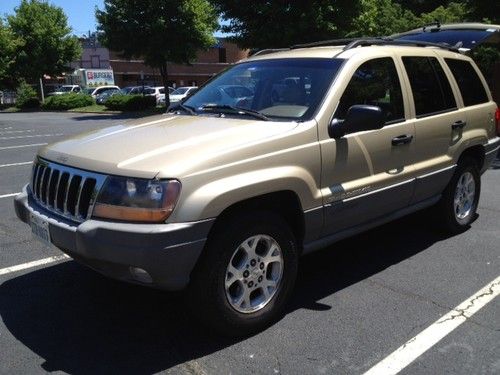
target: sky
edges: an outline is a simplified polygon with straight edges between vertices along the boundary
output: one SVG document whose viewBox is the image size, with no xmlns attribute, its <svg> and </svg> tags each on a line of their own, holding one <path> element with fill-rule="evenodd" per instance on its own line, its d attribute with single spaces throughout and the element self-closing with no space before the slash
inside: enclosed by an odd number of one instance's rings
<svg viewBox="0 0 500 375">
<path fill-rule="evenodd" d="M 89 30 L 93 31 L 96 29 L 95 8 L 97 5 L 101 10 L 103 7 L 103 0 L 49 0 L 49 3 L 56 5 L 62 8 L 68 17 L 68 23 L 72 28 L 74 34 L 80 36 L 88 33 Z M 5 16 L 5 14 L 11 14 L 14 12 L 14 8 L 20 4 L 21 0 L 0 0 L 0 15 Z"/>
<path fill-rule="evenodd" d="M 99 9 L 103 9 L 104 0 L 49 0 L 49 3 L 62 7 L 68 18 L 68 24 L 72 27 L 74 35 L 81 36 L 91 31 L 95 31 L 96 27 L 95 12 L 96 5 Z M 0 16 L 3 16 L 14 13 L 14 9 L 20 4 L 21 0 L 0 0 Z M 224 36 L 219 31 L 215 36 Z"/>
</svg>

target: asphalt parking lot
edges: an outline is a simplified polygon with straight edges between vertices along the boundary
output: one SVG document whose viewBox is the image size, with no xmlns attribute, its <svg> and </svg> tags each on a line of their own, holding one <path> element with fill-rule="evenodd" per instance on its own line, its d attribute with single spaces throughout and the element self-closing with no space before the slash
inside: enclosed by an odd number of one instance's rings
<svg viewBox="0 0 500 375">
<path fill-rule="evenodd" d="M 0 114 L 0 374 L 60 372 L 76 374 L 119 373 L 147 374 L 159 372 L 197 374 L 362 374 L 386 360 L 393 366 L 400 366 L 402 374 L 500 374 L 500 298 L 491 296 L 498 287 L 500 272 L 500 159 L 483 176 L 479 215 L 468 232 L 452 237 L 444 236 L 434 229 L 426 212 L 418 213 L 344 241 L 302 259 L 298 282 L 293 299 L 284 318 L 262 333 L 243 339 L 219 338 L 204 332 L 185 313 L 181 296 L 109 280 L 67 259 L 53 261 L 61 252 L 32 240 L 29 228 L 15 217 L 12 199 L 28 180 L 32 161 L 38 147 L 72 135 L 123 122 L 120 116 L 50 113 Z M 403 359 L 390 354 L 408 347 Z M 46 264 L 35 265 L 31 262 L 47 259 Z"/>
</svg>

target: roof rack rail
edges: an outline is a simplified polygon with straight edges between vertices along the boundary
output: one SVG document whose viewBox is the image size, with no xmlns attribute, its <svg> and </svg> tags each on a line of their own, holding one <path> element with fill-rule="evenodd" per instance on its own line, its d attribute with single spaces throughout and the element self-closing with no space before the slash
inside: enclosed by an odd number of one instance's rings
<svg viewBox="0 0 500 375">
<path fill-rule="evenodd" d="M 320 41 L 312 42 L 311 43 L 297 44 L 290 47 L 290 49 L 307 48 L 311 47 L 328 46 L 335 46 L 346 45 L 354 41 L 360 39 L 358 38 L 346 38 L 342 39 L 336 39 Z"/>
<path fill-rule="evenodd" d="M 375 38 L 371 39 L 359 39 L 352 42 L 344 47 L 344 50 L 355 48 L 361 46 L 382 45 L 405 46 L 430 47 L 435 47 L 444 49 L 455 52 L 460 52 L 456 46 L 452 46 L 446 43 L 436 43 L 423 41 L 411 40 L 396 40 L 388 38 Z"/>
<path fill-rule="evenodd" d="M 436 43 L 412 40 L 399 40 L 383 37 L 379 37 L 375 38 L 354 38 L 342 39 L 328 40 L 296 45 L 290 47 L 290 49 L 305 48 L 324 46 L 340 46 L 345 45 L 343 51 L 358 47 L 377 45 L 409 46 L 428 47 L 435 47 L 444 49 L 455 52 L 460 52 L 458 48 L 445 43 Z"/>
<path fill-rule="evenodd" d="M 260 50 L 251 55 L 251 57 L 262 55 L 270 54 L 270 53 L 286 51 L 290 49 L 291 48 L 278 48 L 276 49 L 266 49 Z"/>
</svg>

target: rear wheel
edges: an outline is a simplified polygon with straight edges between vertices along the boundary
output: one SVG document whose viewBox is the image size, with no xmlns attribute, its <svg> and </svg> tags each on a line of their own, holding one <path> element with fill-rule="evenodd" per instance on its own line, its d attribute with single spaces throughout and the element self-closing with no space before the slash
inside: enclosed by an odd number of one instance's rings
<svg viewBox="0 0 500 375">
<path fill-rule="evenodd" d="M 292 292 L 297 272 L 298 253 L 295 239 L 287 223 L 279 216 L 271 212 L 261 212 L 233 216 L 218 224 L 208 241 L 204 255 L 194 272 L 188 294 L 192 310 L 202 322 L 223 334 L 233 336 L 246 335 L 264 328 L 280 317 Z"/>
<path fill-rule="evenodd" d="M 473 158 L 465 158 L 460 161 L 454 174 L 450 182 L 445 190 L 438 206 L 439 220 L 446 230 L 452 233 L 459 233 L 467 229 L 475 218 L 480 195 L 480 191 L 481 185 L 480 180 L 480 176 L 477 164 Z"/>
</svg>

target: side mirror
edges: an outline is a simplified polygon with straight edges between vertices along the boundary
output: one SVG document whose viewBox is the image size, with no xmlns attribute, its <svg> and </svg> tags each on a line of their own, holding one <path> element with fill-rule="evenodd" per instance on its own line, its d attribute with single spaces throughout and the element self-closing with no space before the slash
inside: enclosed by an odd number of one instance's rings
<svg viewBox="0 0 500 375">
<path fill-rule="evenodd" d="M 328 128 L 328 133 L 331 138 L 340 138 L 347 134 L 363 131 L 380 129 L 384 126 L 385 120 L 384 114 L 381 108 L 377 106 L 363 105 L 352 105 L 349 109 L 344 120 L 333 119 Z"/>
</svg>

